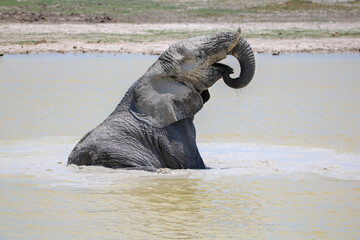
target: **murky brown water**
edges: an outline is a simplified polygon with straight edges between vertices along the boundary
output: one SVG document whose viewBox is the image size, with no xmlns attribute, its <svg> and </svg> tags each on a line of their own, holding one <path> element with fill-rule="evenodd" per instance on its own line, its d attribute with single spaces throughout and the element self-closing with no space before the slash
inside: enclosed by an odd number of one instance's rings
<svg viewBox="0 0 360 240">
<path fill-rule="evenodd" d="M 311 175 L 266 177 L 253 176 L 210 178 L 192 178 L 189 174 L 177 176 L 139 176 L 135 173 L 129 174 L 123 173 L 118 175 L 117 181 L 91 186 L 58 186 L 56 182 L 41 181 L 37 178 L 21 176 L 17 178 L 3 175 L 0 183 L 2 191 L 7 193 L 1 197 L 1 231 L 0 235 L 2 239 L 123 239 L 227 239 L 231 238 L 238 239 L 358 239 L 360 206 L 359 201 L 360 190 L 358 182 L 327 179 Z"/>
<path fill-rule="evenodd" d="M 195 119 L 200 151 L 209 170 L 186 170 L 172 171 L 168 174 L 157 174 L 138 171 L 126 171 L 92 167 L 79 168 L 65 166 L 67 156 L 80 137 L 98 124 L 111 113 L 133 81 L 140 77 L 155 60 L 156 56 L 128 55 L 49 55 L 5 56 L 0 61 L 0 239 L 155 239 L 160 238 L 205 239 L 358 239 L 360 210 L 360 115 L 360 55 L 301 54 L 279 56 L 257 55 L 257 71 L 254 81 L 246 89 L 235 91 L 226 87 L 220 80 L 210 91 L 212 97 Z"/>
</svg>

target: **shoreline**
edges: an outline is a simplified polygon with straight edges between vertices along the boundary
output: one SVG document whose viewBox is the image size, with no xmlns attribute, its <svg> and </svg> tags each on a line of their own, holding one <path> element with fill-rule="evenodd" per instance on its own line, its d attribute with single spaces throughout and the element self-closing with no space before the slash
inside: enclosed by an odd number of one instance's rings
<svg viewBox="0 0 360 240">
<path fill-rule="evenodd" d="M 73 41 L 58 43 L 43 43 L 31 45 L 19 45 L 15 44 L 11 45 L 4 45 L 0 46 L 0 54 L 7 55 L 29 54 L 50 53 L 103 53 L 126 54 L 136 54 L 159 55 L 167 49 L 170 45 L 176 41 L 170 40 L 167 42 L 133 43 L 89 43 L 78 41 L 71 42 Z M 287 39 L 283 40 L 275 39 L 246 39 L 250 44 L 255 54 L 256 53 L 302 53 L 360 53 L 360 39 L 353 38 L 333 39 L 328 39 Z"/>
<path fill-rule="evenodd" d="M 142 54 L 159 55 L 173 43 L 191 37 L 227 31 L 235 31 L 240 25 L 235 23 L 200 24 L 192 23 L 162 24 L 128 24 L 124 23 L 86 24 L 49 24 L 8 23 L 0 25 L 0 54 L 12 55 L 17 54 L 50 53 L 104 53 L 127 54 Z M 250 44 L 255 53 L 272 53 L 276 52 L 285 53 L 360 53 L 360 38 L 356 35 L 360 30 L 360 22 L 337 22 L 308 22 L 260 23 L 242 23 L 242 35 Z"/>
<path fill-rule="evenodd" d="M 50 53 L 103 53 L 126 54 L 138 54 L 159 55 L 168 48 L 171 44 L 177 42 L 173 40 L 167 41 L 143 43 L 130 43 L 126 42 L 112 43 L 90 43 L 79 41 L 66 41 L 59 43 L 39 43 L 32 45 L 27 44 L 21 45 L 16 44 L 2 45 L 0 47 L 0 54 L 7 55 L 29 54 Z M 256 53 L 311 53 L 360 53 L 360 39 L 354 38 L 349 38 L 335 39 L 325 38 L 323 39 L 246 39 L 250 44 L 255 54 Z"/>
</svg>

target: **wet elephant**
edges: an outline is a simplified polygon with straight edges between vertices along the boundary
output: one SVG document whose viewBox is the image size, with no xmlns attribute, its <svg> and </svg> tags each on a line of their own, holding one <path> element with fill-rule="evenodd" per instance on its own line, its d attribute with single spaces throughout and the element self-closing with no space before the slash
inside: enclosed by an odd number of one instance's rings
<svg viewBox="0 0 360 240">
<path fill-rule="evenodd" d="M 194 116 L 210 98 L 209 89 L 221 77 L 230 88 L 243 88 L 252 80 L 255 70 L 255 62 L 254 55 L 248 43 L 240 37 L 240 29 L 235 33 L 224 33 L 187 39 L 171 45 L 147 71 L 144 75 L 132 85 L 114 111 L 98 126 L 85 135 L 75 147 L 69 156 L 68 164 L 85 165 L 97 165 L 114 168 L 142 169 L 152 171 L 161 168 L 181 169 L 186 168 L 201 169 L 206 168 L 197 148 L 195 128 L 193 122 Z M 231 67 L 218 63 L 228 55 L 232 55 L 238 60 L 241 68 L 240 76 L 233 79 L 229 76 L 233 72 Z"/>
</svg>

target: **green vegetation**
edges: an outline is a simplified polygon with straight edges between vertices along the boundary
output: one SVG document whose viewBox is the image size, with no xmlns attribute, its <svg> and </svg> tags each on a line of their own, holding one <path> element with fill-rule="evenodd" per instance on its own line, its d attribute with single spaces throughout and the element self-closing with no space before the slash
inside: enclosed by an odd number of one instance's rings
<svg viewBox="0 0 360 240">
<path fill-rule="evenodd" d="M 328 10 L 352 10 L 352 6 L 348 4 L 339 4 L 341 3 L 328 4 L 318 3 L 307 0 L 290 0 L 283 3 L 272 3 L 263 7 L 256 8 L 260 10 L 277 11 L 309 11 Z"/>
<path fill-rule="evenodd" d="M 73 0 L 0 0 L 0 21 L 7 22 L 116 22 L 139 23 L 147 23 L 196 22 L 215 22 L 219 21 L 226 22 L 273 21 L 301 21 L 305 18 L 307 21 L 352 20 L 360 20 L 360 0 L 340 2 L 327 1 L 327 3 L 301 0 L 290 0 L 286 1 L 274 0 L 257 0 L 253 1 L 237 0 L 180 1 L 168 0 Z"/>
<path fill-rule="evenodd" d="M 289 28 L 291 29 L 275 30 L 268 30 L 261 33 L 254 33 L 250 32 L 248 33 L 244 33 L 245 38 L 255 38 L 278 39 L 287 39 L 308 38 L 322 38 L 327 37 L 331 38 L 336 37 L 360 37 L 360 29 L 352 29 L 340 30 L 332 31 L 328 29 L 316 29 L 318 30 L 305 29 Z"/>
</svg>

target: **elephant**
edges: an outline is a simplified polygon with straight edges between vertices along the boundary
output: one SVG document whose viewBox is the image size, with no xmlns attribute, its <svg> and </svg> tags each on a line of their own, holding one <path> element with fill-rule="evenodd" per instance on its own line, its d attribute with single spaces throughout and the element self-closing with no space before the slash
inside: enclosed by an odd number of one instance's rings
<svg viewBox="0 0 360 240">
<path fill-rule="evenodd" d="M 240 27 L 236 33 L 229 32 L 191 38 L 172 44 L 138 80 L 131 86 L 113 112 L 99 125 L 84 136 L 72 151 L 68 159 L 68 164 L 83 165 L 94 165 L 112 168 L 117 168 L 154 171 L 162 168 L 175 169 L 204 169 L 205 165 L 196 143 L 196 133 L 193 121 L 196 114 L 210 98 L 209 88 L 217 81 L 222 78 L 227 86 L 236 89 L 246 87 L 253 78 L 255 70 L 255 60 L 253 52 L 249 44 L 240 35 L 241 31 Z M 234 72 L 231 67 L 218 62 L 225 59 L 227 55 L 232 55 L 237 59 L 241 67 L 241 71 L 238 77 L 233 79 L 230 75 Z"/>
</svg>

